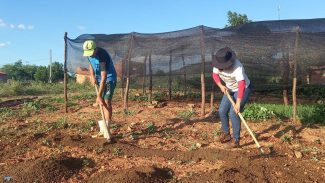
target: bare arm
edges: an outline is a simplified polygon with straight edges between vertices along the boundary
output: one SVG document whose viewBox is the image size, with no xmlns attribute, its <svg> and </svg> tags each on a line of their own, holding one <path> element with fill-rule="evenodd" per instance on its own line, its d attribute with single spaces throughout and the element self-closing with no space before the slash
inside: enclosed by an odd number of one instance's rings
<svg viewBox="0 0 325 183">
<path fill-rule="evenodd" d="M 107 71 L 101 71 L 101 79 L 99 87 L 99 95 L 102 96 L 106 83 L 107 77 Z M 104 64 L 106 63 L 102 63 L 100 64 Z"/>
<path fill-rule="evenodd" d="M 90 80 L 93 85 L 97 84 L 95 77 L 94 69 L 93 69 L 91 64 L 89 64 L 90 78 Z"/>
</svg>

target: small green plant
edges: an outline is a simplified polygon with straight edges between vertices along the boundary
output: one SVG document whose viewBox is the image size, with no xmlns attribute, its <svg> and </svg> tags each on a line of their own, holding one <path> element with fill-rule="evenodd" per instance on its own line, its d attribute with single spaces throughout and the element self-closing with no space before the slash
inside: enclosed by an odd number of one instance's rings
<svg viewBox="0 0 325 183">
<path fill-rule="evenodd" d="M 58 110 L 59 109 L 54 106 L 50 105 L 47 105 L 49 106 L 45 106 L 47 107 L 45 108 L 47 112 L 53 112 Z"/>
<path fill-rule="evenodd" d="M 197 143 L 194 143 L 190 146 L 189 151 L 193 151 L 198 149 L 198 148 L 196 144 Z"/>
<path fill-rule="evenodd" d="M 132 101 L 147 102 L 148 100 L 148 96 L 144 95 L 138 95 L 140 96 L 134 95 L 133 95 L 128 98 Z"/>
<path fill-rule="evenodd" d="M 81 131 L 86 132 L 87 131 L 91 131 L 93 127 L 94 127 L 98 124 L 96 122 L 92 120 L 89 120 L 82 126 Z"/>
<path fill-rule="evenodd" d="M 137 140 L 139 136 L 140 135 L 136 132 L 132 132 L 130 136 L 131 140 Z"/>
<path fill-rule="evenodd" d="M 88 158 L 83 158 L 82 161 L 82 165 L 86 167 L 89 167 L 93 165 L 94 163 L 92 159 Z"/>
<path fill-rule="evenodd" d="M 116 123 L 111 123 L 110 125 L 111 129 L 116 130 L 120 127 L 120 125 Z"/>
<path fill-rule="evenodd" d="M 201 136 L 202 140 L 207 140 L 208 138 L 208 136 L 207 132 L 202 132 L 200 136 Z"/>
<path fill-rule="evenodd" d="M 95 149 L 96 154 L 100 154 L 104 152 L 104 149 L 101 147 L 99 147 Z"/>
<path fill-rule="evenodd" d="M 52 143 L 50 140 L 46 139 L 45 138 L 42 142 L 42 145 L 45 146 L 49 147 L 53 144 Z"/>
<path fill-rule="evenodd" d="M 133 110 L 125 110 L 124 113 L 124 115 L 131 116 L 135 115 L 137 112 Z"/>
<path fill-rule="evenodd" d="M 95 93 L 84 93 L 80 95 L 75 95 L 71 97 L 73 100 L 90 100 L 95 99 L 96 95 Z"/>
<path fill-rule="evenodd" d="M 49 101 L 51 101 L 56 103 L 60 103 L 61 104 L 65 102 L 64 98 L 60 97 L 56 97 L 58 98 L 54 98 Z"/>
<path fill-rule="evenodd" d="M 195 112 L 190 110 L 186 110 L 188 111 L 181 111 L 180 114 L 179 112 L 177 116 L 180 118 L 188 120 L 189 119 L 195 114 Z"/>
<path fill-rule="evenodd" d="M 121 156 L 123 154 L 122 149 L 118 148 L 114 148 L 112 152 L 113 155 L 116 156 Z"/>
<path fill-rule="evenodd" d="M 13 117 L 15 114 L 13 110 L 9 108 L 0 108 L 0 121 L 1 123 L 3 119 L 4 120 L 8 118 Z"/>
<path fill-rule="evenodd" d="M 315 156 L 314 155 L 311 159 L 311 160 L 316 162 L 320 160 Z"/>
<path fill-rule="evenodd" d="M 155 132 L 156 131 L 156 127 L 154 123 L 148 123 L 146 127 L 146 131 L 150 134 Z"/>
<path fill-rule="evenodd" d="M 286 142 L 291 143 L 293 139 L 294 138 L 289 135 L 285 134 L 282 138 L 281 140 L 284 142 Z"/>
<path fill-rule="evenodd" d="M 38 112 L 41 108 L 42 107 L 40 102 L 38 101 L 34 101 L 30 102 L 25 102 L 22 106 L 22 117 L 26 117 L 30 116 L 33 112 Z"/>
<path fill-rule="evenodd" d="M 214 137 L 219 137 L 221 135 L 222 131 L 220 127 L 219 127 L 215 129 L 214 129 L 212 133 L 213 133 Z"/>
<path fill-rule="evenodd" d="M 57 129 L 64 129 L 69 128 L 74 126 L 65 119 L 67 118 L 60 118 L 59 120 L 52 123 L 48 124 L 49 128 L 48 126 L 48 130 Z"/>
<path fill-rule="evenodd" d="M 321 144 L 321 140 L 319 139 L 315 139 L 314 142 L 316 144 Z"/>
</svg>

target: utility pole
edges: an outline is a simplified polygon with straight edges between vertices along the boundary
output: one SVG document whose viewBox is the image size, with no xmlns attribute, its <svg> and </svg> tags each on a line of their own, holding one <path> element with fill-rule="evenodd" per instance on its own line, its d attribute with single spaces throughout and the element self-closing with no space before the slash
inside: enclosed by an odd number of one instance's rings
<svg viewBox="0 0 325 183">
<path fill-rule="evenodd" d="M 280 6 L 279 4 L 277 8 L 278 12 L 278 20 L 280 20 Z"/>
<path fill-rule="evenodd" d="M 52 83 L 52 51 L 50 48 L 49 55 L 50 53 L 50 58 L 49 71 L 49 81 L 47 82 Z"/>
</svg>

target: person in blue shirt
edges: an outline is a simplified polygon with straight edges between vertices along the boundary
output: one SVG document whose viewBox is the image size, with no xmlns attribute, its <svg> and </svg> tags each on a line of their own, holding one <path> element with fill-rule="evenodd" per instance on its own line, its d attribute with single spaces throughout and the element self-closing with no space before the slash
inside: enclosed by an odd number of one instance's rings
<svg viewBox="0 0 325 183">
<path fill-rule="evenodd" d="M 99 86 L 99 95 L 97 95 L 97 100 L 96 100 L 98 104 L 103 106 L 103 110 L 108 124 L 108 131 L 109 129 L 110 123 L 112 120 L 112 99 L 116 85 L 117 80 L 117 76 L 115 68 L 111 57 L 107 51 L 101 47 L 97 47 L 95 42 L 92 40 L 86 40 L 83 45 L 83 56 L 87 57 L 89 62 L 89 69 L 91 77 L 91 84 Z"/>
</svg>

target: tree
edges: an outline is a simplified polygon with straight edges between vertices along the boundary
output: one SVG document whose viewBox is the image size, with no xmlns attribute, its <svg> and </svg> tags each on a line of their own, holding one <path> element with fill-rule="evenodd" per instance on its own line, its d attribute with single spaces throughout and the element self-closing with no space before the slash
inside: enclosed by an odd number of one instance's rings
<svg viewBox="0 0 325 183">
<path fill-rule="evenodd" d="M 27 76 L 27 74 L 24 70 L 23 65 L 21 60 L 17 60 L 14 64 L 7 64 L 2 67 L 1 70 L 7 74 L 10 79 L 19 80 L 26 80 Z"/>
<path fill-rule="evenodd" d="M 38 67 L 34 65 L 25 65 L 22 67 L 25 74 L 26 74 L 25 79 L 28 80 L 34 80 L 34 75 L 36 72 Z"/>
<path fill-rule="evenodd" d="M 46 66 L 39 66 L 37 69 L 35 75 L 34 73 L 34 77 L 36 81 L 46 82 L 48 81 L 49 73 L 48 75 L 48 70 Z"/>
<path fill-rule="evenodd" d="M 228 11 L 227 13 L 228 23 L 225 27 L 237 26 L 243 24 L 252 22 L 252 20 L 249 20 L 246 14 L 237 14 L 236 12 Z"/>
<path fill-rule="evenodd" d="M 56 82 L 62 80 L 63 80 L 64 76 L 63 64 L 58 62 L 54 62 L 52 65 L 52 81 Z"/>
</svg>

